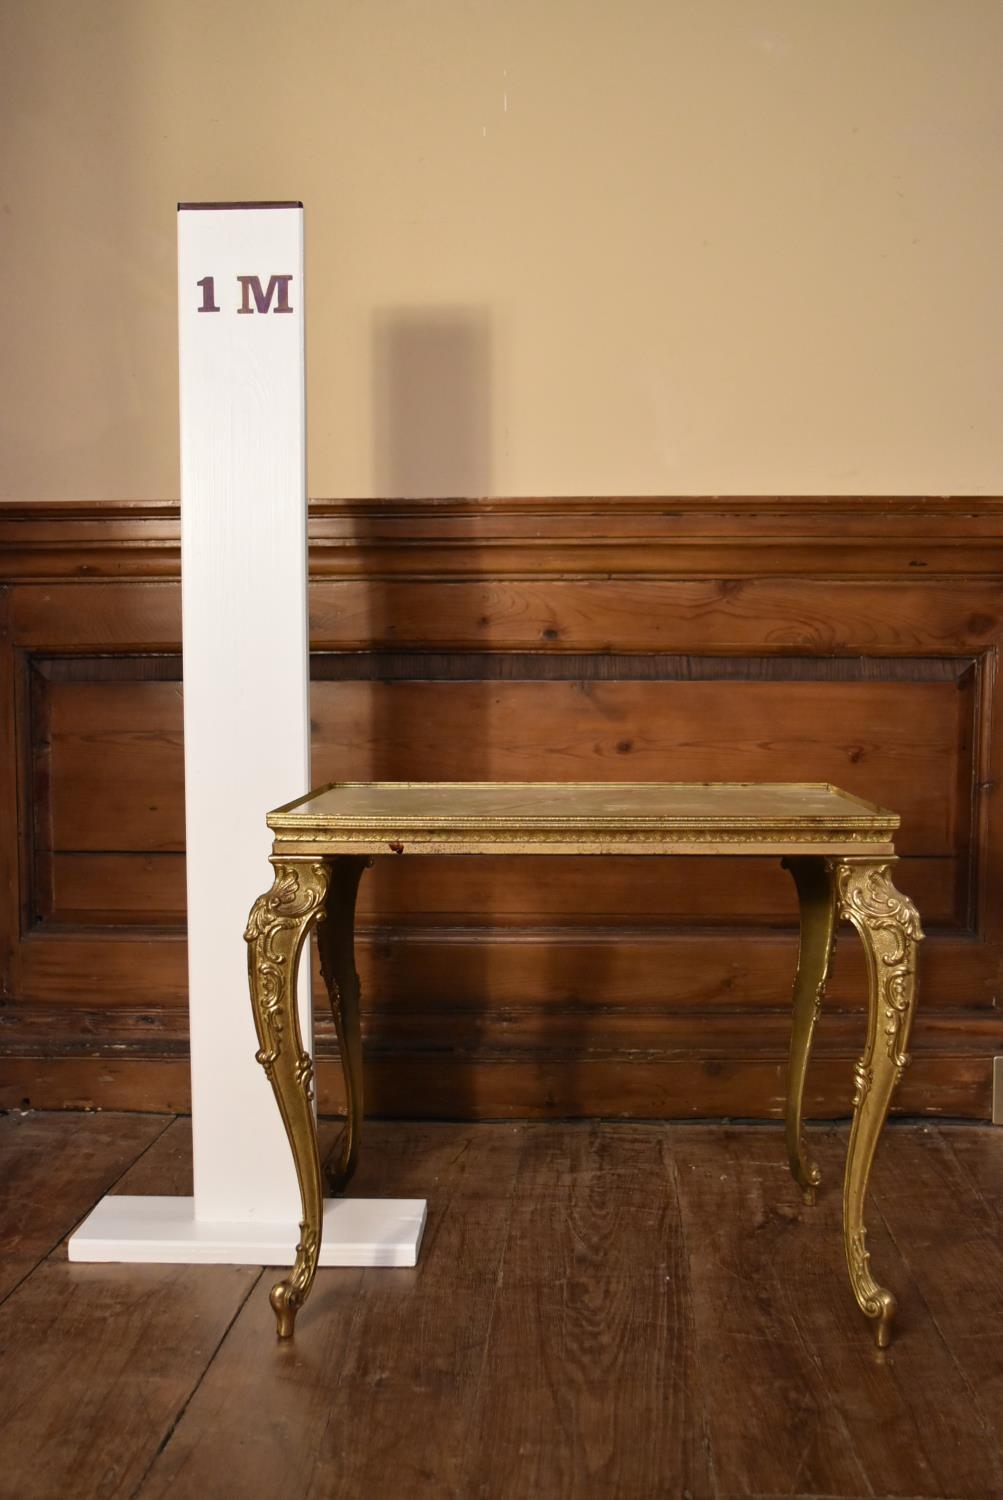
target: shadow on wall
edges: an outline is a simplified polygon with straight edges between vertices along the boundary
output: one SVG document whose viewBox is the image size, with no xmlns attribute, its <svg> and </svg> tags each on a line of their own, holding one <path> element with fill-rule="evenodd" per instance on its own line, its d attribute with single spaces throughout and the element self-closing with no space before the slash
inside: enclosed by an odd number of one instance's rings
<svg viewBox="0 0 1003 1500">
<path fill-rule="evenodd" d="M 379 309 L 373 319 L 373 472 L 377 495 L 390 499 L 472 499 L 490 495 L 492 487 L 492 330 L 489 312 L 477 306 Z M 462 728 L 443 721 L 441 692 L 410 698 L 411 703 L 436 702 L 435 717 L 397 712 L 398 693 L 430 670 L 419 652 L 371 685 L 369 737 L 370 775 L 386 779 L 488 779 L 493 771 L 488 681 L 472 699 L 468 684 L 457 684 L 465 699 Z M 421 609 L 424 618 L 404 622 L 394 618 L 393 597 L 378 578 L 369 581 L 369 638 L 378 651 L 415 638 L 440 641 L 442 626 L 433 617 L 449 585 L 442 582 L 408 591 L 412 608 Z M 459 1026 L 467 1053 L 478 1054 L 484 1026 L 488 971 L 482 942 L 465 945 L 470 958 L 464 965 L 464 994 L 410 994 L 408 1010 L 436 1012 L 445 1004 L 463 1009 L 466 1023 Z M 443 1112 L 471 1117 L 478 1113 L 475 1074 L 458 1057 L 449 1073 L 452 1094 Z M 418 938 L 425 921 L 416 892 L 434 883 L 433 861 L 418 859 L 393 873 L 407 878 L 411 891 L 411 940 Z M 480 937 L 490 940 L 490 900 L 486 910 L 457 914 L 454 920 L 478 923 Z M 404 947 L 401 966 L 392 958 L 385 975 L 390 999 L 408 955 Z M 420 1050 L 423 1038 L 408 1031 L 390 1046 Z M 470 644 L 467 623 L 458 627 L 467 638 L 441 641 L 445 650 Z M 399 1112 L 403 1101 L 391 1105 Z"/>
<path fill-rule="evenodd" d="M 490 494 L 492 458 L 491 431 L 491 329 L 488 311 L 475 307 L 402 308 L 378 310 L 373 321 L 373 390 L 374 478 L 380 497 L 480 497 Z"/>
</svg>

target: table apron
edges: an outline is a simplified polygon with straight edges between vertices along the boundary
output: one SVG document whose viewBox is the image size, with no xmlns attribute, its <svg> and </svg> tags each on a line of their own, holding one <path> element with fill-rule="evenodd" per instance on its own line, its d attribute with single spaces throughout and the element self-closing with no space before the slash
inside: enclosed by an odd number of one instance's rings
<svg viewBox="0 0 1003 1500">
<path fill-rule="evenodd" d="M 758 840 L 754 837 L 717 842 L 706 839 L 660 840 L 638 835 L 627 839 L 557 839 L 507 838 L 499 841 L 471 840 L 459 836 L 448 838 L 339 838 L 329 835 L 312 839 L 276 840 L 273 847 L 273 859 L 314 859 L 349 855 L 399 857 L 407 855 L 464 856 L 532 855 L 541 856 L 599 856 L 618 855 L 641 856 L 820 856 L 836 858 L 895 858 L 894 846 L 891 842 L 819 838 Z"/>
</svg>

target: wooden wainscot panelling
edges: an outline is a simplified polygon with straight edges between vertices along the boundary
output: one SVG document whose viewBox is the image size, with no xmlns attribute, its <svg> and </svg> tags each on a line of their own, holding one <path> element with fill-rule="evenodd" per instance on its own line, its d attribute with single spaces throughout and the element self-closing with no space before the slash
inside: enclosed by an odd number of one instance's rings
<svg viewBox="0 0 1003 1500">
<path fill-rule="evenodd" d="M 921 953 L 921 1006 L 901 1111 L 988 1118 L 993 1054 L 1003 1050 L 999 1015 L 1003 863 L 997 787 L 1003 731 L 995 667 L 1003 626 L 1003 502 L 997 499 L 604 499 L 314 504 L 311 516 L 313 778 L 826 779 L 902 813 L 900 886 L 916 899 L 930 936 Z M 178 515 L 173 505 L 0 506 L 2 729 L 0 1104 L 178 1110 L 187 1104 L 182 713 Z M 369 1104 L 374 1114 L 451 1117 L 777 1115 L 783 1096 L 788 1004 L 796 947 L 793 888 L 772 860 L 653 860 L 379 860 L 361 885 L 359 962 L 365 991 Z M 840 942 L 808 1089 L 811 1114 L 846 1114 L 862 1035 L 863 962 L 855 942 Z M 319 1095 L 323 1109 L 341 1107 L 333 1028 L 319 1011 Z"/>
</svg>

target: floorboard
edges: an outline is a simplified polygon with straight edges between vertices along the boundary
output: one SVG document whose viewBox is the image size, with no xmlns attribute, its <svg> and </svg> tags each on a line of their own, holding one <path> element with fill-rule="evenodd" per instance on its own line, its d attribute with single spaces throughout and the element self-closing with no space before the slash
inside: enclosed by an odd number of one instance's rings
<svg viewBox="0 0 1003 1500">
<path fill-rule="evenodd" d="M 524 1131 L 511 1125 L 474 1127 L 371 1125 L 356 1188 L 359 1195 L 411 1196 L 424 1190 L 429 1196 L 429 1219 L 419 1265 L 414 1271 L 321 1270 L 292 1347 L 276 1344 L 264 1284 L 243 1313 L 142 1490 L 142 1500 L 182 1496 L 226 1497 L 258 1493 L 272 1497 L 361 1497 L 462 1496 L 460 1464 L 480 1368 Z"/>
<path fill-rule="evenodd" d="M 814 1348 L 804 1340 L 798 1321 L 798 1309 L 805 1300 L 820 1298 L 835 1327 L 846 1291 L 836 1238 L 828 1273 L 818 1274 L 819 1235 L 788 1174 L 780 1133 L 751 1127 L 696 1127 L 672 1130 L 669 1139 L 689 1252 L 694 1320 L 708 1405 L 709 1439 L 720 1496 L 831 1490 L 848 1494 L 870 1494 L 865 1469 Z M 857 1342 L 863 1349 L 868 1330 L 857 1329 Z"/>
<path fill-rule="evenodd" d="M 900 1366 L 918 1348 L 920 1334 L 931 1343 L 936 1336 L 949 1358 L 931 1400 L 931 1371 L 917 1368 L 910 1384 L 925 1383 L 914 1397 L 928 1446 L 935 1451 L 944 1487 L 959 1497 L 1003 1496 L 1003 1453 L 1000 1442 L 1003 1405 L 1003 1239 L 999 1214 L 1000 1200 L 991 1201 L 972 1180 L 982 1174 L 967 1171 L 938 1126 L 891 1134 L 891 1148 L 880 1153 L 873 1174 L 874 1201 L 917 1290 L 917 1300 L 907 1323 L 913 1335 L 896 1356 Z M 988 1176 L 988 1152 L 982 1151 L 983 1173 Z"/>
<path fill-rule="evenodd" d="M 678 1203 L 665 1153 L 665 1130 L 659 1126 L 593 1124 L 534 1128 L 528 1135 L 488 1333 L 483 1373 L 467 1448 L 463 1494 L 472 1497 L 689 1495 L 703 1497 L 715 1494 L 706 1439 L 701 1380 L 691 1315 L 689 1273 Z"/>
<path fill-rule="evenodd" d="M 261 1274 L 257 1268 L 69 1264 L 64 1238 L 0 1306 L 0 1495 L 5 1500 L 128 1500 L 205 1372 L 236 1313 Z M 177 1183 L 179 1151 L 171 1135 L 188 1139 L 188 1123 L 145 1117 L 116 1117 L 122 1128 L 120 1147 L 139 1157 L 135 1167 L 118 1178 L 121 1191 L 172 1191 Z M 32 1242 L 39 1239 L 31 1224 L 74 1226 L 78 1213 L 60 1215 L 40 1188 L 23 1206 Z M 35 1117 L 35 1130 L 64 1151 L 61 1173 L 71 1176 L 78 1136 L 68 1141 L 63 1116 Z M 102 1126 L 102 1159 L 112 1161 L 116 1116 L 76 1117 L 85 1164 L 96 1140 L 85 1123 L 94 1117 Z"/>
<path fill-rule="evenodd" d="M 415 1271 L 323 1269 L 292 1344 L 277 1344 L 267 1296 L 275 1275 L 252 1268 L 69 1265 L 64 1238 L 103 1191 L 190 1193 L 190 1122 L 146 1115 L 29 1115 L 0 1118 L 0 1380 L 0 1500 L 300 1500 L 530 1500 L 866 1500 L 1003 1500 L 1003 1131 L 973 1126 L 895 1125 L 886 1132 L 875 1170 L 868 1224 L 874 1270 L 900 1297 L 898 1337 L 888 1353 L 878 1352 L 848 1288 L 840 1227 L 840 1181 L 848 1131 L 826 1125 L 810 1132 L 825 1177 L 817 1206 L 805 1208 L 786 1170 L 782 1133 L 773 1126 L 559 1123 L 369 1125 L 355 1193 L 429 1197 L 427 1236 Z"/>
<path fill-rule="evenodd" d="M 724 1496 L 763 1493 L 852 1494 L 851 1474 L 835 1487 L 831 1457 L 818 1455 L 828 1429 L 842 1431 L 841 1458 L 861 1472 L 860 1495 L 977 1499 L 1003 1496 L 1000 1432 L 994 1428 L 986 1397 L 998 1399 L 1003 1359 L 1003 1300 L 997 1294 L 999 1242 L 989 1251 L 979 1201 L 960 1175 L 947 1172 L 939 1126 L 892 1128 L 886 1133 L 872 1179 L 868 1243 L 875 1272 L 900 1298 L 896 1341 L 886 1354 L 860 1338 L 861 1319 L 850 1294 L 842 1260 L 840 1184 L 848 1132 L 825 1127 L 811 1131 L 811 1146 L 824 1172 L 817 1206 L 801 1206 L 768 1130 L 713 1131 L 704 1144 L 711 1173 L 725 1150 L 734 1164 L 721 1181 L 741 1183 L 753 1211 L 729 1215 L 720 1233 L 726 1242 L 743 1237 L 738 1285 L 754 1277 L 775 1327 L 788 1317 L 792 1342 L 787 1368 L 807 1354 L 818 1375 L 814 1389 L 806 1382 L 785 1435 L 777 1428 L 771 1437 L 768 1411 L 749 1421 L 750 1400 L 723 1409 L 723 1422 L 712 1426 L 712 1446 Z M 948 1265 L 953 1255 L 982 1285 L 982 1340 L 976 1350 L 967 1346 L 964 1318 L 932 1315 L 924 1271 L 941 1287 L 953 1285 Z M 974 1129 L 964 1138 L 974 1152 L 976 1135 L 981 1136 L 981 1160 L 1003 1160 L 1003 1137 Z M 739 1328 L 748 1327 L 753 1294 L 742 1290 Z M 916 1155 L 941 1162 L 939 1178 L 921 1172 Z M 982 1240 L 978 1257 L 964 1248 L 972 1236 Z M 783 1402 L 775 1399 L 772 1421 L 780 1424 Z M 686 1132 L 683 1150 L 697 1143 L 697 1131 Z M 761 1334 L 755 1342 L 759 1362 L 767 1344 Z M 938 1246 L 931 1260 L 924 1249 L 929 1238 Z M 769 1470 L 782 1463 L 785 1469 L 769 1483 Z M 997 1313 L 985 1319 L 987 1303 Z M 795 1432 L 804 1446 L 799 1458 Z M 710 1223 L 709 1205 L 701 1220 Z"/>
<path fill-rule="evenodd" d="M 977 1195 L 999 1224 L 1003 1227 L 1003 1148 L 994 1148 L 994 1143 L 1003 1137 L 1003 1130 L 974 1129 L 970 1126 L 937 1124 L 937 1135 L 959 1165 L 970 1191 Z"/>
<path fill-rule="evenodd" d="M 48 1115 L 13 1112 L 0 1118 L 0 1302 L 61 1241 L 170 1123 L 169 1117 L 71 1112 Z"/>
</svg>

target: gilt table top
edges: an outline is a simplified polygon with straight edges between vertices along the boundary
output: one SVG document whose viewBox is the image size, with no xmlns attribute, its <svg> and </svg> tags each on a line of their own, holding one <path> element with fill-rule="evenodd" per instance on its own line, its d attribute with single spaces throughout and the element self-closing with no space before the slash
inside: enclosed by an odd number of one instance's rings
<svg viewBox="0 0 1003 1500">
<path fill-rule="evenodd" d="M 743 854 L 891 855 L 899 816 L 826 783 L 710 783 L 460 782 L 335 782 L 271 812 L 266 819 L 275 836 L 276 855 L 366 854 Z"/>
</svg>

